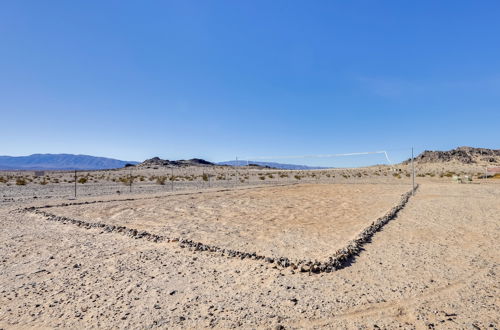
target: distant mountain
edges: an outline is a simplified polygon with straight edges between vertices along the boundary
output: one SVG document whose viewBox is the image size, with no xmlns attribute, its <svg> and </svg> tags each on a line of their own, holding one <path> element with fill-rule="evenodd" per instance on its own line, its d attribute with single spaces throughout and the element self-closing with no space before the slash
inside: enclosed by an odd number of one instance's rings
<svg viewBox="0 0 500 330">
<path fill-rule="evenodd" d="M 249 161 L 249 165 L 256 165 L 264 167 L 268 167 L 272 168 L 292 170 L 303 170 L 320 169 L 324 169 L 328 167 L 319 167 L 302 165 L 290 164 L 285 164 L 273 162 L 265 162 L 253 161 Z M 218 165 L 241 166 L 247 166 L 247 161 L 238 161 L 234 160 L 232 161 L 226 161 L 217 163 Z"/>
<path fill-rule="evenodd" d="M 142 167 L 153 167 L 166 166 L 170 167 L 191 166 L 211 166 L 215 165 L 215 164 L 202 159 L 196 158 L 191 159 L 187 160 L 172 160 L 162 159 L 158 157 L 153 157 L 155 158 L 148 159 L 144 161 L 137 166 Z"/>
<path fill-rule="evenodd" d="M 419 163 L 441 163 L 452 162 L 466 164 L 489 165 L 500 164 L 500 149 L 495 149 L 477 148 L 465 146 L 446 151 L 430 151 L 426 150 L 416 157 L 415 156 L 415 161 Z M 410 158 L 402 163 L 407 165 L 411 160 Z"/>
<path fill-rule="evenodd" d="M 125 161 L 102 157 L 97 157 L 86 155 L 62 154 L 35 154 L 28 156 L 21 156 L 17 157 L 9 156 L 0 156 L 0 170 L 91 170 L 106 169 L 121 168 L 128 164 L 138 164 L 138 162 L 130 161 Z"/>
</svg>

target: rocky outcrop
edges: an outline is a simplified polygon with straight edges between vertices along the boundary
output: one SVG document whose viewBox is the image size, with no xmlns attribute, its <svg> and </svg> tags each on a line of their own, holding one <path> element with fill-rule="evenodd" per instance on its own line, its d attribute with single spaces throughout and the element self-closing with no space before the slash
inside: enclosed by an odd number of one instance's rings
<svg viewBox="0 0 500 330">
<path fill-rule="evenodd" d="M 176 167 L 197 166 L 214 166 L 215 164 L 202 159 L 196 158 L 191 159 L 187 160 L 170 160 L 162 159 L 158 157 L 153 157 L 155 158 L 148 159 L 136 166 L 143 167 L 161 167 L 159 166 L 168 167 Z"/>
<path fill-rule="evenodd" d="M 493 163 L 500 163 L 500 149 L 475 148 L 466 146 L 462 147 L 459 147 L 455 149 L 447 151 L 425 151 L 413 159 L 419 163 L 435 163 L 456 162 L 464 164 Z M 410 163 L 411 159 L 409 159 L 403 162 L 405 165 Z"/>
</svg>

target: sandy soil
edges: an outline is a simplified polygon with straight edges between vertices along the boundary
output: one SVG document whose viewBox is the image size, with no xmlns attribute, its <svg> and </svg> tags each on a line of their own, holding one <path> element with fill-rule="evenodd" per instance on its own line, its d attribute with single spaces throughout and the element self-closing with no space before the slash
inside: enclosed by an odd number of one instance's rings
<svg viewBox="0 0 500 330">
<path fill-rule="evenodd" d="M 87 221 L 123 226 L 160 235 L 185 238 L 211 245 L 273 257 L 287 257 L 291 259 L 325 260 L 376 219 L 384 215 L 399 199 L 402 194 L 409 190 L 407 186 L 374 184 L 358 185 L 336 184 L 300 185 L 262 188 L 250 190 L 237 190 L 176 195 L 125 202 L 114 202 L 51 208 L 49 213 Z"/>
<path fill-rule="evenodd" d="M 206 252 L 194 252 L 170 243 L 154 243 L 112 233 L 106 234 L 97 229 L 86 229 L 45 220 L 41 217 L 11 211 L 37 203 L 42 206 L 47 201 L 3 203 L 0 209 L 1 232 L 0 303 L 0 328 L 50 327 L 81 328 L 151 327 L 172 328 L 218 327 L 271 328 L 279 325 L 288 328 L 481 328 L 498 328 L 500 311 L 499 265 L 500 217 L 500 185 L 495 183 L 461 185 L 426 181 L 402 211 L 380 231 L 348 267 L 332 273 L 311 274 L 296 272 L 253 260 L 222 257 Z"/>
</svg>

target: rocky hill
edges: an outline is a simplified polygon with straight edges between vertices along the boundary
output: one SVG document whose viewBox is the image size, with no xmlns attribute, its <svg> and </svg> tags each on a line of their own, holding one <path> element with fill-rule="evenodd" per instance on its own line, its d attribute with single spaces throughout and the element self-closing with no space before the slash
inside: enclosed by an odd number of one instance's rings
<svg viewBox="0 0 500 330">
<path fill-rule="evenodd" d="M 425 151 L 416 157 L 415 156 L 415 161 L 420 164 L 433 163 L 448 163 L 450 162 L 462 164 L 479 165 L 496 165 L 500 164 L 500 149 L 475 148 L 464 146 L 448 151 Z M 410 158 L 402 163 L 405 164 L 410 164 Z"/>
<path fill-rule="evenodd" d="M 196 166 L 211 166 L 215 165 L 215 164 L 202 159 L 195 158 L 187 160 L 172 160 L 162 159 L 158 157 L 154 157 L 144 161 L 136 166 L 149 168 L 150 167 L 161 167 L 159 166 L 168 167 L 175 167 Z"/>
</svg>

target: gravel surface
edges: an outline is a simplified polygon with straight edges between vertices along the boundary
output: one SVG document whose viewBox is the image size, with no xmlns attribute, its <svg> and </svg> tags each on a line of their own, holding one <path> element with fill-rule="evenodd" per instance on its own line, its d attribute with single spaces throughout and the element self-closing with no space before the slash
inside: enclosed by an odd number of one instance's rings
<svg viewBox="0 0 500 330">
<path fill-rule="evenodd" d="M 256 260 L 225 257 L 209 252 L 196 252 L 168 242 L 157 243 L 127 236 L 50 221 L 38 215 L 15 211 L 20 208 L 67 202 L 67 199 L 22 200 L 2 203 L 0 207 L 1 232 L 0 263 L 0 327 L 8 329 L 29 327 L 100 328 L 195 328 L 206 327 L 229 328 L 239 327 L 250 328 L 322 328 L 498 328 L 500 311 L 499 296 L 500 184 L 461 184 L 422 182 L 419 189 L 402 210 L 365 244 L 362 252 L 346 267 L 331 273 L 305 273 Z"/>
</svg>

